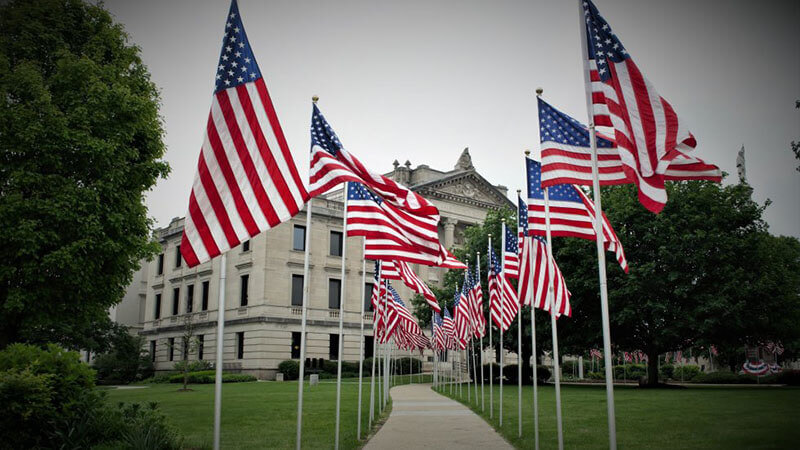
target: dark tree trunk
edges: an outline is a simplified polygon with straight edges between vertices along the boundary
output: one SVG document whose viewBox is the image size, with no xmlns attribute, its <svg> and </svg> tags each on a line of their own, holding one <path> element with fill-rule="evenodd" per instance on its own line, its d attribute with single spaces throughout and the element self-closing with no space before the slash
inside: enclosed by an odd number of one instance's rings
<svg viewBox="0 0 800 450">
<path fill-rule="evenodd" d="M 649 351 L 648 354 L 647 377 L 647 384 L 651 386 L 656 386 L 658 383 L 658 375 L 659 377 L 658 368 L 659 356 L 657 351 Z"/>
</svg>

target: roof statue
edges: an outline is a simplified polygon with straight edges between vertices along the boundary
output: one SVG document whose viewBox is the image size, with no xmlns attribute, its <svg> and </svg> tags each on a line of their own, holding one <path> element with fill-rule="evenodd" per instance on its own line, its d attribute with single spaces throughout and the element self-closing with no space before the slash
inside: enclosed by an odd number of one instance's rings
<svg viewBox="0 0 800 450">
<path fill-rule="evenodd" d="M 455 166 L 455 170 L 469 170 L 474 169 L 468 147 L 466 147 L 463 151 L 458 160 Z"/>
</svg>

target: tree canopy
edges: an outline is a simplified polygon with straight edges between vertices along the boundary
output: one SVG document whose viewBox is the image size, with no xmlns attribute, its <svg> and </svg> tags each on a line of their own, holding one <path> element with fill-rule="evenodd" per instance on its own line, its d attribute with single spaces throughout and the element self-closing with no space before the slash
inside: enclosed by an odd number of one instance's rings
<svg viewBox="0 0 800 450">
<path fill-rule="evenodd" d="M 94 349 L 103 343 L 96 330 L 109 330 L 107 309 L 120 300 L 140 260 L 151 255 L 157 245 L 150 242 L 151 225 L 142 195 L 169 172 L 168 164 L 161 160 L 164 151 L 162 123 L 158 113 L 159 96 L 136 46 L 128 43 L 128 36 L 103 7 L 76 0 L 46 0 L 31 2 L 21 0 L 0 6 L 0 111 L 0 251 L 0 348 L 14 342 L 57 342 L 69 347 Z"/>
</svg>

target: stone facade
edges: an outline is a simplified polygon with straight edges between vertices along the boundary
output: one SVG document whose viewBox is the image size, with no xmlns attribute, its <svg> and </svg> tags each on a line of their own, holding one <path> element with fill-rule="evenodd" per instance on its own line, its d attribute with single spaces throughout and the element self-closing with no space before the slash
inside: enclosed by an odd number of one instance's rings
<svg viewBox="0 0 800 450">
<path fill-rule="evenodd" d="M 296 356 L 302 309 L 298 302 L 297 286 L 302 283 L 304 252 L 296 245 L 295 234 L 301 235 L 306 222 L 305 210 L 293 218 L 226 253 L 224 366 L 228 370 L 250 373 L 264 379 L 273 379 L 280 362 Z M 179 247 L 184 219 L 176 218 L 166 227 L 155 231 L 155 238 L 161 243 L 163 253 L 151 261 L 144 261 L 129 291 L 129 302 L 138 302 L 137 308 L 141 308 L 141 331 L 154 355 L 156 370 L 171 370 L 176 362 L 182 359 L 180 341 L 187 319 L 192 321 L 195 336 L 202 337 L 202 359 L 214 361 L 216 349 L 216 326 L 219 296 L 221 257 L 190 269 L 179 258 Z M 439 231 L 441 241 L 449 248 L 462 244 L 466 227 L 482 222 L 490 209 L 515 206 L 507 199 L 505 187 L 492 185 L 476 172 L 466 148 L 452 171 L 438 171 L 422 165 L 412 169 L 409 162 L 386 174 L 429 199 L 438 207 L 442 218 Z M 336 301 L 341 274 L 342 257 L 334 255 L 343 224 L 343 206 L 340 191 L 313 200 L 310 251 L 307 358 L 331 359 L 337 348 L 339 312 Z M 373 264 L 364 264 L 361 238 L 346 239 L 346 284 L 344 304 L 344 360 L 357 360 L 360 346 L 359 337 L 362 302 L 367 309 L 363 317 L 368 355 L 371 347 L 372 314 L 369 310 L 370 284 L 373 277 Z M 433 286 L 442 282 L 445 269 L 414 265 L 419 277 Z M 401 283 L 396 283 L 400 296 L 408 299 L 413 294 Z M 190 351 L 189 360 L 196 360 L 200 355 Z"/>
</svg>

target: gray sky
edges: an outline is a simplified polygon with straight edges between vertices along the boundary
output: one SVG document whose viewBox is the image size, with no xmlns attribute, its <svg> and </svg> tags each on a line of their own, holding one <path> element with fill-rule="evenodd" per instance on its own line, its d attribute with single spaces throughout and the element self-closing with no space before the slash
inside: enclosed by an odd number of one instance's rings
<svg viewBox="0 0 800 450">
<path fill-rule="evenodd" d="M 320 95 L 319 106 L 346 147 L 372 170 L 389 171 L 394 159 L 450 170 L 463 148 L 468 146 L 477 170 L 492 182 L 507 185 L 511 193 L 524 187 L 523 149 L 539 153 L 535 88 L 541 86 L 549 103 L 586 123 L 577 0 L 523 1 L 274 1 L 238 0 L 244 25 L 300 172 L 307 179 L 311 95 Z M 746 148 L 748 181 L 754 188 L 756 201 L 774 200 L 766 215 L 773 233 L 800 236 L 800 173 L 788 147 L 791 139 L 800 140 L 800 110 L 794 109 L 794 99 L 800 99 L 800 1 L 596 0 L 596 4 L 646 76 L 669 101 L 699 141 L 695 154 L 731 173 L 726 182 L 736 182 L 735 155 L 743 143 Z M 168 159 L 173 172 L 147 195 L 148 209 L 160 227 L 173 217 L 184 216 L 209 109 L 228 1 L 169 0 L 147 1 L 106 0 L 106 6 L 142 49 L 143 58 L 162 94 Z"/>
</svg>

